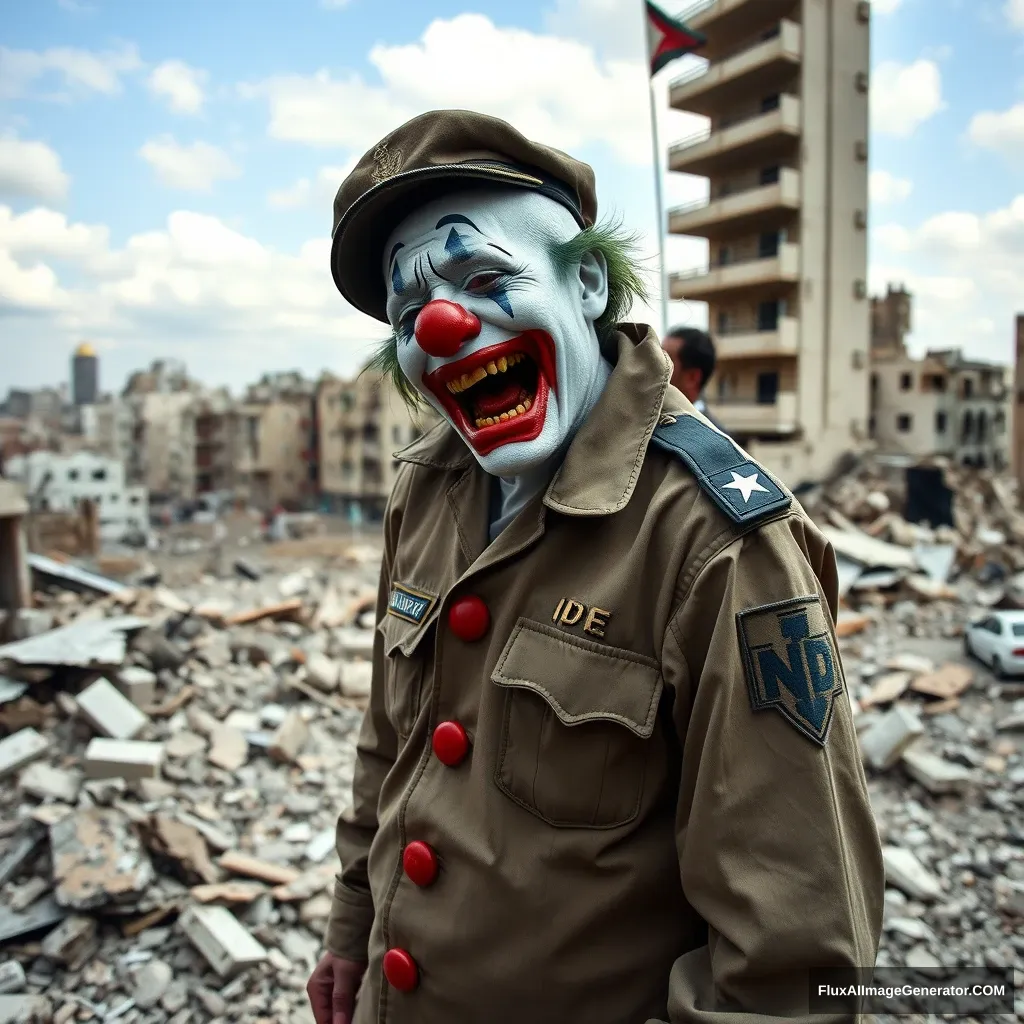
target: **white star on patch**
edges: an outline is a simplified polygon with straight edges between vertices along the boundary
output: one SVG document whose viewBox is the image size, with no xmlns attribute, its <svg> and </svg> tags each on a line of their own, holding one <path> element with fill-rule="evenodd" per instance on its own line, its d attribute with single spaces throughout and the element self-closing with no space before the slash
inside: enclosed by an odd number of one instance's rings
<svg viewBox="0 0 1024 1024">
<path fill-rule="evenodd" d="M 744 500 L 744 504 L 748 503 L 753 492 L 762 492 L 769 493 L 767 488 L 758 483 L 758 473 L 755 472 L 748 476 L 742 476 L 734 471 L 730 471 L 733 478 L 731 482 L 722 485 L 722 489 L 733 489 L 740 492 Z"/>
</svg>

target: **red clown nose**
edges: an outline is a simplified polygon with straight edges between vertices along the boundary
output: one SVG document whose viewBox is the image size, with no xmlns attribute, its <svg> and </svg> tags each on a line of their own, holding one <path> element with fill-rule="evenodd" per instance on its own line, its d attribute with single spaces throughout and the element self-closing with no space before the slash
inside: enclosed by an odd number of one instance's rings
<svg viewBox="0 0 1024 1024">
<path fill-rule="evenodd" d="M 437 357 L 446 357 L 454 355 L 465 342 L 477 336 L 481 328 L 479 318 L 457 303 L 443 299 L 436 299 L 427 303 L 419 312 L 415 321 L 414 332 L 417 343 L 427 354 Z"/>
</svg>

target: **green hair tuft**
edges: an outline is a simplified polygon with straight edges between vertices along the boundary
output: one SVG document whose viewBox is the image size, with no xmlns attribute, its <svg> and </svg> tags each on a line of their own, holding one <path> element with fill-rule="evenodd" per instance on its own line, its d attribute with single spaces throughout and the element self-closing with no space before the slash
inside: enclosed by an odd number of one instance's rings
<svg viewBox="0 0 1024 1024">
<path fill-rule="evenodd" d="M 621 222 L 603 222 L 587 228 L 567 241 L 552 244 L 550 254 L 556 269 L 563 273 L 575 273 L 584 257 L 589 253 L 596 252 L 602 254 L 607 266 L 608 302 L 604 312 L 594 324 L 599 341 L 604 342 L 614 332 L 616 325 L 628 315 L 635 301 L 648 301 L 648 290 L 642 276 L 640 233 L 622 229 Z"/>
<path fill-rule="evenodd" d="M 382 379 L 389 379 L 402 401 L 411 409 L 415 411 L 426 405 L 425 399 L 406 377 L 399 362 L 396 336 L 393 333 L 379 343 L 375 352 L 362 369 L 359 375 L 369 372 L 378 373 Z"/>
</svg>

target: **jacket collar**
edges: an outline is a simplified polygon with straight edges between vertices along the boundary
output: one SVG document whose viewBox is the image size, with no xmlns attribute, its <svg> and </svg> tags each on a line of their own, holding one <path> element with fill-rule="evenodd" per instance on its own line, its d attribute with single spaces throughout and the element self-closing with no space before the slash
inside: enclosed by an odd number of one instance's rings
<svg viewBox="0 0 1024 1024">
<path fill-rule="evenodd" d="M 610 514 L 626 506 L 636 484 L 650 438 L 659 421 L 671 373 L 671 363 L 653 330 L 645 324 L 620 324 L 605 353 L 614 366 L 603 394 L 575 436 L 543 499 L 547 506 L 562 513 L 582 516 Z M 394 455 L 396 459 L 441 470 L 464 469 L 476 461 L 460 434 L 444 421 Z"/>
</svg>

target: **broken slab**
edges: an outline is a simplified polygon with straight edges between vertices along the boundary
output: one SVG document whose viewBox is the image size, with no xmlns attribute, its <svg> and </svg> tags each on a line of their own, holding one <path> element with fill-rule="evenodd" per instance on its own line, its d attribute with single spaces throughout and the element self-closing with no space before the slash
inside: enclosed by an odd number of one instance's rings
<svg viewBox="0 0 1024 1024">
<path fill-rule="evenodd" d="M 269 754 L 271 758 L 279 763 L 292 763 L 300 753 L 308 737 L 308 727 L 300 712 L 296 710 L 289 713 L 274 734 L 269 747 Z"/>
<path fill-rule="evenodd" d="M 218 860 L 218 864 L 226 871 L 260 880 L 275 885 L 287 884 L 299 878 L 301 873 L 294 868 L 261 860 L 235 851 L 227 851 Z"/>
<path fill-rule="evenodd" d="M 22 912 L 16 912 L 0 908 L 0 944 L 16 938 L 26 937 L 42 930 L 51 928 L 68 916 L 68 910 L 58 905 L 52 895 L 48 895 Z"/>
<path fill-rule="evenodd" d="M 919 676 L 912 681 L 910 687 L 914 692 L 944 700 L 948 700 L 962 695 L 970 686 L 973 680 L 973 672 L 968 667 L 953 663 L 947 663 L 936 670 Z"/>
<path fill-rule="evenodd" d="M 156 854 L 169 858 L 177 863 L 185 877 L 192 880 L 197 877 L 206 883 L 217 883 L 221 876 L 210 859 L 206 840 L 196 828 L 166 815 L 157 814 L 153 816 L 146 831 L 149 848 Z"/>
<path fill-rule="evenodd" d="M 49 750 L 51 742 L 34 728 L 28 727 L 0 740 L 0 779 L 10 775 L 41 756 Z"/>
<path fill-rule="evenodd" d="M 50 838 L 56 901 L 62 906 L 80 910 L 94 909 L 111 904 L 131 902 L 142 896 L 157 876 L 126 814 L 117 809 L 96 807 L 72 814 L 50 826 Z"/>
<path fill-rule="evenodd" d="M 41 635 L 0 647 L 0 661 L 6 660 L 22 666 L 58 666 L 103 669 L 120 666 L 125 658 L 127 643 L 126 634 L 147 627 L 148 621 L 133 615 L 104 619 L 78 621 Z"/>
<path fill-rule="evenodd" d="M 86 775 L 91 779 L 101 779 L 122 778 L 128 780 L 156 778 L 159 774 L 165 748 L 159 743 L 134 740 L 120 740 L 98 737 L 91 740 L 85 752 Z"/>
<path fill-rule="evenodd" d="M 33 995 L 0 995 L 0 1024 L 50 1024 L 54 1019 L 53 1006 L 46 997 Z"/>
<path fill-rule="evenodd" d="M 863 710 L 872 707 L 891 703 L 901 697 L 907 689 L 913 677 L 912 673 L 904 671 L 888 672 L 876 680 L 872 685 L 870 693 L 860 701 Z"/>
<path fill-rule="evenodd" d="M 342 664 L 340 678 L 340 688 L 343 696 L 350 698 L 363 698 L 370 695 L 373 670 L 372 661 L 350 661 Z"/>
<path fill-rule="evenodd" d="M 240 612 L 227 618 L 225 623 L 230 626 L 244 625 L 268 619 L 293 616 L 302 610 L 303 602 L 299 596 L 288 600 Z"/>
<path fill-rule="evenodd" d="M 77 800 L 81 784 L 81 775 L 76 772 L 52 767 L 40 762 L 31 765 L 23 772 L 19 780 L 19 789 L 28 795 L 41 800 L 51 799 L 73 805 Z"/>
<path fill-rule="evenodd" d="M 908 773 L 931 793 L 938 795 L 963 792 L 973 781 L 973 774 L 962 766 L 949 761 L 930 752 L 911 747 L 902 754 L 902 762 Z"/>
<path fill-rule="evenodd" d="M 77 695 L 77 700 L 80 712 L 100 734 L 112 739 L 125 740 L 135 739 L 149 724 L 149 718 L 104 677 L 97 680 Z"/>
<path fill-rule="evenodd" d="M 178 918 L 180 927 L 218 975 L 226 979 L 255 964 L 263 962 L 267 955 L 266 950 L 232 914 L 227 908 L 216 906 L 190 907 Z"/>
<path fill-rule="evenodd" d="M 43 955 L 55 963 L 67 966 L 74 970 L 78 969 L 96 950 L 97 923 L 94 918 L 81 915 L 70 915 L 45 937 L 41 947 Z"/>
<path fill-rule="evenodd" d="M 140 709 L 148 707 L 155 701 L 157 677 L 153 672 L 138 666 L 125 666 L 118 671 L 116 684 L 118 688 L 131 703 Z"/>
<path fill-rule="evenodd" d="M 244 765 L 248 758 L 248 743 L 243 733 L 231 727 L 219 723 L 210 732 L 210 748 L 207 753 L 207 758 L 209 762 L 226 771 L 232 772 L 236 771 Z"/>
<path fill-rule="evenodd" d="M 45 831 L 38 825 L 32 822 L 19 826 L 17 834 L 0 860 L 0 886 L 5 884 L 18 873 L 21 868 L 33 854 L 45 835 Z"/>
<path fill-rule="evenodd" d="M 195 886 L 190 891 L 191 896 L 199 903 L 205 904 L 220 901 L 227 903 L 248 904 L 261 896 L 268 891 L 267 886 L 261 882 L 241 880 L 232 881 Z"/>
<path fill-rule="evenodd" d="M 319 652 L 308 655 L 305 666 L 306 678 L 313 685 L 326 692 L 332 692 L 337 689 L 340 675 L 338 663 Z"/>
<path fill-rule="evenodd" d="M 24 970 L 18 961 L 12 960 L 0 964 L 0 994 L 22 993 L 26 987 L 26 978 Z"/>
<path fill-rule="evenodd" d="M 897 888 L 913 899 L 929 902 L 933 901 L 941 895 L 941 885 L 937 877 L 927 870 L 911 852 L 901 847 L 886 845 L 882 849 L 886 883 Z"/>
<path fill-rule="evenodd" d="M 871 767 L 878 771 L 888 770 L 898 762 L 905 752 L 924 732 L 924 727 L 918 715 L 906 705 L 896 704 L 863 732 L 859 736 L 863 757 Z"/>
</svg>

